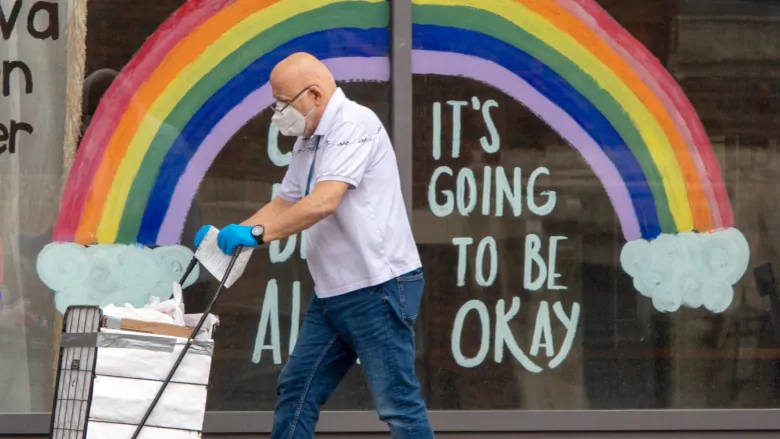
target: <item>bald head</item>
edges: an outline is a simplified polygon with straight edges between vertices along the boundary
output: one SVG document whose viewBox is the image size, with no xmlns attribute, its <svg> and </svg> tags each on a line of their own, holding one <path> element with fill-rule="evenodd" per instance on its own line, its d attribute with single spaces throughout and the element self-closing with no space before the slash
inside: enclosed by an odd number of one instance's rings
<svg viewBox="0 0 780 439">
<path fill-rule="evenodd" d="M 328 102 L 337 88 L 334 78 L 328 68 L 318 59 L 308 53 L 300 52 L 289 56 L 277 64 L 272 71 L 270 77 L 270 83 L 275 99 L 283 104 L 293 103 L 294 107 L 304 115 L 308 114 L 306 136 L 311 135 L 316 128 Z"/>
<path fill-rule="evenodd" d="M 319 60 L 308 53 L 300 52 L 291 55 L 277 64 L 271 73 L 270 81 L 275 93 L 277 88 L 281 90 L 288 88 L 296 90 L 295 94 L 302 89 L 309 86 L 317 86 L 329 91 L 332 95 L 336 88 L 336 86 L 333 76 L 326 66 Z"/>
</svg>

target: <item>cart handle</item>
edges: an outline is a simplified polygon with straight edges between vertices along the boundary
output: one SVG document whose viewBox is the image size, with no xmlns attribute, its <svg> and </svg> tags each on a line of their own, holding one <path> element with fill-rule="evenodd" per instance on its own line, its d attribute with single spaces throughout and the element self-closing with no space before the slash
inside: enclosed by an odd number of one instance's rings
<svg viewBox="0 0 780 439">
<path fill-rule="evenodd" d="M 195 338 L 198 334 L 213 306 L 216 302 L 229 276 L 232 269 L 244 247 L 239 245 L 235 250 L 232 256 L 224 276 L 219 285 L 213 298 L 202 315 L 199 321 L 184 346 L 180 354 L 158 392 L 141 420 L 134 433 L 131 439 L 137 439 L 142 429 L 145 425 L 167 386 L 175 373 Z M 186 279 L 192 271 L 198 262 L 197 258 L 193 257 L 180 283 L 182 286 Z"/>
</svg>

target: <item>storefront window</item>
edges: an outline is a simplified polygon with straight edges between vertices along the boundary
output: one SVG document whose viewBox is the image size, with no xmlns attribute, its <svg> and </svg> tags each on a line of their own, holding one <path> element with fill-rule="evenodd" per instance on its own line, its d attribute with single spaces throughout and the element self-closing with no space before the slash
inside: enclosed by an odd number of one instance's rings
<svg viewBox="0 0 780 439">
<path fill-rule="evenodd" d="M 413 166 L 400 172 L 412 184 L 411 215 L 426 274 L 426 295 L 417 326 L 418 372 L 430 410 L 739 409 L 780 407 L 780 301 L 777 284 L 780 204 L 775 188 L 780 181 L 780 38 L 776 29 L 780 8 L 763 1 L 659 0 L 452 1 L 414 0 L 413 5 L 413 143 L 394 138 L 396 150 L 413 151 Z M 327 61 L 347 97 L 374 110 L 391 133 L 391 1 L 275 2 L 216 0 L 128 0 L 88 2 L 86 46 L 79 153 L 69 179 L 62 173 L 70 164 L 64 113 L 69 104 L 67 20 L 73 1 L 59 2 L 56 19 L 32 2 L 3 1 L 0 83 L 0 340 L 0 414 L 50 411 L 63 309 L 75 303 L 143 305 L 165 279 L 146 285 L 145 255 L 121 268 L 109 266 L 102 249 L 162 248 L 175 264 L 192 255 L 194 234 L 204 224 L 224 225 L 244 220 L 274 196 L 289 161 L 292 144 L 270 122 L 267 79 L 270 68 L 286 54 L 305 50 Z M 313 293 L 301 234 L 256 251 L 241 280 L 225 292 L 213 312 L 220 317 L 207 407 L 211 411 L 272 411 L 276 400 L 276 379 L 296 341 L 300 322 Z M 359 365 L 355 365 L 324 410 L 373 410 Z M 199 312 L 211 298 L 218 283 L 203 271 L 184 292 L 187 312 Z M 93 244 L 90 256 L 74 250 L 45 253 L 54 241 Z M 50 288 L 78 277 L 90 288 Z M 20 52 L 26 40 L 49 41 L 39 50 Z M 8 17 L 20 5 L 16 23 Z M 251 15 L 251 25 L 235 24 Z"/>
<path fill-rule="evenodd" d="M 482 10 L 435 6 L 423 1 L 415 5 L 414 54 L 414 227 L 427 272 L 423 366 L 431 409 L 489 410 L 764 408 L 779 407 L 776 288 L 770 269 L 778 264 L 774 228 L 777 204 L 775 196 L 778 100 L 776 76 L 770 76 L 760 60 L 777 59 L 777 44 L 757 47 L 739 35 L 758 35 L 768 30 L 763 19 L 701 17 L 659 1 L 624 2 L 603 0 L 598 2 L 617 22 L 592 2 L 513 2 L 513 6 L 485 3 Z M 600 71 L 597 82 L 582 73 Z M 599 65 L 623 66 L 609 72 Z"/>
</svg>

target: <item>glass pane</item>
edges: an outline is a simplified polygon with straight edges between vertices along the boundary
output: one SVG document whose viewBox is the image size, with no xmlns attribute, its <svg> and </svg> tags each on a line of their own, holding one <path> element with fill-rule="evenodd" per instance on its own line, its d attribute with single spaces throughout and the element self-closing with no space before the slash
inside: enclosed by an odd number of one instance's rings
<svg viewBox="0 0 780 439">
<path fill-rule="evenodd" d="M 271 69 L 281 58 L 298 51 L 307 51 L 326 61 L 348 98 L 372 108 L 389 128 L 390 109 L 389 18 L 389 4 L 382 2 L 334 2 L 312 10 L 295 1 L 282 1 L 263 9 L 269 2 L 242 2 L 251 12 L 237 10 L 233 1 L 187 2 L 168 0 L 129 0 L 90 3 L 88 42 L 86 119 L 91 125 L 82 146 L 107 131 L 106 142 L 114 130 L 105 114 L 121 102 L 122 92 L 145 83 L 144 88 L 133 96 L 128 108 L 135 108 L 149 127 L 164 120 L 154 143 L 168 141 L 169 152 L 161 155 L 148 183 L 133 182 L 134 187 L 147 187 L 149 201 L 117 203 L 125 209 L 115 239 L 165 247 L 180 242 L 192 252 L 195 232 L 204 224 L 220 227 L 245 220 L 271 199 L 291 157 L 292 140 L 281 135 L 270 122 L 272 98 L 266 83 Z M 313 294 L 300 235 L 256 251 L 241 280 L 224 293 L 213 311 L 222 321 L 216 333 L 207 410 L 272 410 L 276 400 L 276 379 L 296 338 L 298 324 Z M 370 408 L 370 399 L 359 369 L 354 368 L 332 399 L 328 408 L 352 410 Z M 202 271 L 197 281 L 185 291 L 186 312 L 200 312 L 212 297 L 219 283 Z M 149 292 L 138 290 L 122 297 L 141 307 Z M 99 227 L 93 229 L 98 240 L 106 237 L 102 219 Z M 151 136 L 133 141 L 150 143 L 149 150 L 155 151 Z M 140 72 L 145 68 L 154 73 L 148 79 Z M 110 172 L 98 186 L 111 183 Z M 251 25 L 232 23 L 247 19 Z M 149 63 L 149 57 L 157 57 L 158 63 Z M 124 228 L 135 220 L 135 229 Z"/>
<path fill-rule="evenodd" d="M 68 18 L 70 14 L 69 2 L 20 2 L 1 0 L 0 5 L 0 126 L 0 413 L 42 412 L 51 409 L 55 350 L 53 339 L 61 330 L 53 308 L 53 296 L 36 274 L 37 253 L 51 240 L 51 229 L 56 219 L 66 137 L 67 73 L 72 69 L 78 72 L 68 57 Z"/>
<path fill-rule="evenodd" d="M 728 2 L 749 5 L 750 14 L 735 16 L 715 1 L 663 2 L 659 1 L 577 0 L 569 1 L 462 2 L 446 8 L 423 0 L 414 5 L 414 228 L 427 274 L 423 366 L 430 409 L 650 409 L 779 407 L 780 309 L 772 266 L 779 263 L 775 230 L 780 102 L 778 75 L 780 48 L 776 8 L 760 1 Z"/>
</svg>

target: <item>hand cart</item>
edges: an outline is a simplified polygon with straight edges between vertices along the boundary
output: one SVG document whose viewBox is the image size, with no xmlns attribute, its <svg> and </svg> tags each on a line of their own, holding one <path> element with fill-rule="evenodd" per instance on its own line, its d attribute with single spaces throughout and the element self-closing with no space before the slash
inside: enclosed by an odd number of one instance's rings
<svg viewBox="0 0 780 439">
<path fill-rule="evenodd" d="M 93 395 L 93 383 L 96 374 L 97 356 L 97 339 L 103 317 L 102 311 L 99 307 L 83 306 L 71 306 L 66 311 L 63 327 L 63 331 L 51 419 L 50 439 L 86 439 L 89 417 Z M 239 246 L 233 254 L 223 277 L 212 299 L 188 338 L 175 362 L 137 426 L 131 438 L 137 439 L 174 375 L 187 354 L 218 299 L 243 248 Z M 194 255 L 179 283 L 182 286 L 199 261 Z"/>
</svg>

